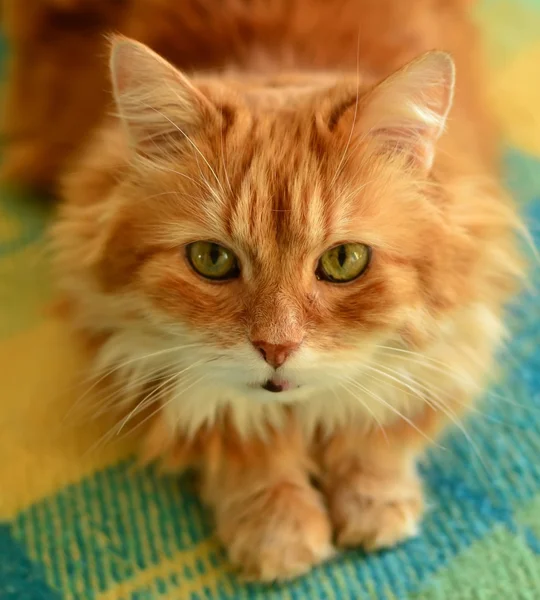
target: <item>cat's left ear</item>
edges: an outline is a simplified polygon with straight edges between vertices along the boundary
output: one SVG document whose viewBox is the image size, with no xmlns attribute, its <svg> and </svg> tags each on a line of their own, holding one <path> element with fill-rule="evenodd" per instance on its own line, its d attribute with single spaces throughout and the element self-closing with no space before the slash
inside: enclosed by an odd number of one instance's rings
<svg viewBox="0 0 540 600">
<path fill-rule="evenodd" d="M 215 116 L 215 109 L 209 100 L 192 84 L 190 80 L 164 59 L 143 44 L 117 35 L 111 39 L 110 70 L 114 97 L 120 117 L 125 125 L 130 140 L 135 148 L 147 154 L 159 153 L 167 142 L 174 139 L 185 140 L 189 134 L 206 120 Z"/>
<path fill-rule="evenodd" d="M 355 131 L 359 138 L 369 139 L 384 152 L 397 152 L 407 157 L 413 165 L 427 171 L 431 168 L 434 159 L 436 143 L 444 130 L 448 114 L 452 103 L 455 80 L 455 69 L 453 60 L 448 53 L 435 51 L 429 53 L 410 63 L 374 88 L 357 108 L 355 103 L 349 107 L 343 115 L 342 124 L 348 131 Z"/>
</svg>

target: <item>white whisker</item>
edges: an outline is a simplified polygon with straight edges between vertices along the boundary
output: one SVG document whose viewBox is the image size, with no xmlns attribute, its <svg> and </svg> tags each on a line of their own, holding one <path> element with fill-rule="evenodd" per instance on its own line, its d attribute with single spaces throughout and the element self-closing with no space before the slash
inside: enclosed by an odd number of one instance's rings
<svg viewBox="0 0 540 600">
<path fill-rule="evenodd" d="M 125 418 L 120 421 L 121 422 L 114 425 L 104 434 L 86 451 L 85 455 L 96 451 L 101 447 L 106 444 L 118 435 L 118 426 L 125 427 L 128 421 L 124 422 Z M 138 423 L 123 435 L 117 438 L 120 440 L 127 436 L 132 434 L 167 405 L 180 395 L 175 393 L 165 404 L 157 406 L 159 407 Z M 152 403 L 159 400 L 162 397 L 176 388 L 176 382 L 170 382 L 170 385 L 161 389 L 154 399 Z M 203 375 L 192 384 L 181 390 L 182 394 L 188 389 L 204 378 Z M 130 420 L 144 409 L 140 409 L 139 411 L 130 413 Z"/>
<path fill-rule="evenodd" d="M 106 367 L 99 367 L 99 360 L 98 365 L 95 369 L 97 373 L 86 378 L 81 382 L 77 386 L 94 381 L 86 390 L 70 407 L 64 416 L 63 421 L 65 422 L 75 409 L 79 408 L 82 403 L 100 383 L 120 370 L 131 365 L 140 363 L 148 359 L 153 358 L 171 353 L 180 351 L 188 348 L 203 347 L 203 344 L 197 343 L 189 344 L 176 346 L 137 356 L 115 365 L 104 373 L 103 375 L 99 376 L 100 372 Z M 160 366 L 157 370 L 160 370 L 164 367 Z"/>
<path fill-rule="evenodd" d="M 383 377 L 389 378 L 400 383 L 415 393 L 427 404 L 432 408 L 440 411 L 454 423 L 458 429 L 459 429 L 475 452 L 487 472 L 489 472 L 487 465 L 481 455 L 477 446 L 472 439 L 470 435 L 466 430 L 462 422 L 456 414 L 442 400 L 432 393 L 427 396 L 423 393 L 416 391 L 414 387 L 403 381 L 402 381 L 379 369 L 374 369 L 377 373 Z M 414 382 L 421 385 L 418 381 Z M 430 390 L 424 386 L 423 387 L 427 390 Z"/>
<path fill-rule="evenodd" d="M 196 144 L 193 141 L 183 130 L 166 115 L 153 106 L 149 105 L 143 103 L 143 105 L 150 109 L 154 111 L 170 123 L 177 131 L 183 135 L 186 140 L 192 147 L 201 158 L 210 170 L 222 192 L 224 193 L 223 187 L 215 171 Z"/>
<path fill-rule="evenodd" d="M 208 378 L 206 375 L 202 375 L 202 376 L 194 380 L 194 381 L 177 393 L 163 405 L 159 405 L 157 409 L 136 425 L 128 432 L 131 434 L 142 426 L 167 406 L 173 401 L 190 389 L 202 381 Z"/>
<path fill-rule="evenodd" d="M 231 196 L 233 195 L 233 191 L 226 164 L 225 159 L 224 141 L 223 136 L 223 130 L 221 127 L 220 132 L 220 138 L 221 156 L 221 160 L 224 173 L 226 180 Z"/>
<path fill-rule="evenodd" d="M 357 117 L 359 101 L 360 75 L 360 71 L 359 64 L 360 58 L 359 54 L 360 50 L 360 33 L 359 31 L 357 42 L 357 56 L 356 79 L 356 94 L 355 107 L 353 116 L 353 120 L 347 142 L 343 153 L 334 175 L 330 183 L 330 188 L 333 188 L 335 183 L 340 175 L 342 166 L 347 154 L 353 135 Z"/>
<path fill-rule="evenodd" d="M 158 391 L 172 382 L 184 373 L 206 362 L 206 360 L 200 360 L 191 364 L 178 372 L 167 378 L 146 396 L 144 397 L 122 422 L 117 433 L 117 436 L 126 424 L 134 414 L 143 410 L 148 405 L 144 403 L 149 399 L 152 399 L 153 397 Z"/>
<path fill-rule="evenodd" d="M 358 395 L 354 394 L 352 389 L 348 388 L 347 386 L 340 382 L 337 383 L 343 388 L 346 392 L 350 394 L 368 411 L 379 428 L 383 434 L 388 443 L 388 440 L 386 432 L 382 424 L 373 411 Z M 348 383 L 354 383 L 354 380 L 347 378 Z"/>
<path fill-rule="evenodd" d="M 428 441 L 438 447 L 443 448 L 431 438 L 417 426 L 414 422 L 404 415 L 398 410 L 388 402 L 355 380 L 350 380 L 354 385 L 374 399 L 388 408 L 401 419 L 407 423 L 414 429 L 423 437 Z"/>
</svg>

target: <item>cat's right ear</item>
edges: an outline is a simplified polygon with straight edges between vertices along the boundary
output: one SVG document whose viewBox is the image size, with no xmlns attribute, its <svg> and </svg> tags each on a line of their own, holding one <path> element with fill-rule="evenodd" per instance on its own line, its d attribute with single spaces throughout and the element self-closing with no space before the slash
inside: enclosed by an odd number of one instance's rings
<svg viewBox="0 0 540 600">
<path fill-rule="evenodd" d="M 349 97 L 338 102 L 338 109 L 332 119 L 335 129 L 340 129 L 353 140 L 370 140 L 374 151 L 385 153 L 389 156 L 401 156 L 412 167 L 426 172 L 431 169 L 435 155 L 437 142 L 445 128 L 446 122 L 452 103 L 455 80 L 455 69 L 453 60 L 447 53 L 436 51 L 426 54 L 413 61 L 374 87 L 359 103 L 357 91 L 349 91 Z"/>
<path fill-rule="evenodd" d="M 134 148 L 147 154 L 152 154 L 163 150 L 163 145 L 170 141 L 187 139 L 190 133 L 206 119 L 216 113 L 209 100 L 198 91 L 188 79 L 169 63 L 145 45 L 124 37 L 116 36 L 111 39 L 110 70 L 114 97 L 119 115 L 125 126 L 130 140 Z"/>
</svg>

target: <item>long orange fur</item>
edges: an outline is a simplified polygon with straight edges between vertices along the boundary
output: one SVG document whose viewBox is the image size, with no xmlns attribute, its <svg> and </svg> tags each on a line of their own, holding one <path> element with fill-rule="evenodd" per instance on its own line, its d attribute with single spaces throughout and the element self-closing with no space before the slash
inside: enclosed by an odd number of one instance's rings
<svg viewBox="0 0 540 600">
<path fill-rule="evenodd" d="M 143 447 L 147 459 L 161 458 L 172 468 L 197 467 L 201 473 L 203 498 L 214 510 L 217 531 L 232 559 L 248 576 L 269 581 L 296 576 L 334 553 L 334 542 L 374 549 L 392 545 L 416 533 L 424 506 L 415 463 L 425 447 L 449 423 L 458 422 L 485 385 L 495 350 L 504 335 L 503 310 L 522 271 L 516 241 L 519 219 L 497 180 L 495 133 L 484 107 L 476 38 L 462 2 L 449 0 L 235 1 L 199 4 L 157 0 L 117 4 L 117 12 L 98 11 L 101 2 L 33 2 L 40 28 L 45 14 L 65 15 L 52 25 L 67 28 L 26 75 L 29 86 L 43 85 L 37 71 L 44 68 L 54 88 L 34 105 L 19 104 L 24 52 L 12 58 L 11 103 L 13 146 L 7 169 L 13 177 L 25 171 L 31 181 L 51 184 L 68 161 L 74 161 L 62 183 L 64 201 L 54 231 L 60 287 L 69 302 L 72 327 L 98 342 L 96 372 L 112 371 L 134 413 L 155 404 L 158 411 Z M 314 276 L 318 259 L 326 249 L 345 242 L 361 242 L 373 248 L 367 273 L 347 285 L 333 285 Z M 228 282 L 212 283 L 194 273 L 185 257 L 185 245 L 196 240 L 211 240 L 234 250 L 241 263 L 241 277 Z M 72 42 L 84 58 L 86 76 L 73 82 L 61 61 L 69 29 L 91 11 L 94 35 Z M 260 387 L 277 374 L 253 346 L 259 343 L 298 348 L 276 372 L 294 386 L 276 395 Z M 148 44 L 177 66 L 195 72 L 188 78 L 143 45 L 122 37 L 112 40 L 112 94 L 107 98 L 104 32 L 113 28 Z M 45 122 L 54 96 L 65 112 L 57 128 Z M 13 29 L 16 45 L 36 45 L 40 36 Z M 116 112 L 93 131 L 108 102 Z M 31 114 L 31 125 L 23 135 L 21 122 Z M 12 4 L 10 18 L 15 27 L 18 10 Z"/>
</svg>

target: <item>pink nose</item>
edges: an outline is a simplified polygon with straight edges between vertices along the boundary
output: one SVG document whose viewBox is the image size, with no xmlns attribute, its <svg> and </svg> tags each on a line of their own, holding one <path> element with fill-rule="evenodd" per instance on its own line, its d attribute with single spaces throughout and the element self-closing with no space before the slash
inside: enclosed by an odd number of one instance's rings
<svg viewBox="0 0 540 600">
<path fill-rule="evenodd" d="M 282 344 L 273 344 L 263 341 L 253 341 L 252 344 L 260 353 L 266 362 L 275 368 L 277 368 L 283 365 L 293 352 L 299 348 L 300 344 L 299 342 L 289 342 Z"/>
</svg>

